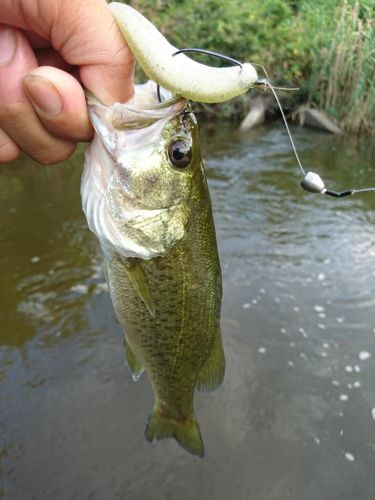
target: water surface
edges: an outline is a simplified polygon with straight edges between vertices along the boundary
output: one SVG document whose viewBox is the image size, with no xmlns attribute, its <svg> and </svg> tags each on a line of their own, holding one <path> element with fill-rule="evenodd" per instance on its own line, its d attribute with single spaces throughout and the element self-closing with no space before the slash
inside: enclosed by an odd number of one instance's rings
<svg viewBox="0 0 375 500">
<path fill-rule="evenodd" d="M 170 440 L 148 445 L 142 435 L 152 403 L 152 394 L 146 377 L 134 384 L 124 361 L 121 329 L 116 321 L 106 289 L 100 256 L 95 238 L 89 233 L 80 207 L 79 186 L 83 158 L 81 149 L 71 161 L 54 167 L 41 167 L 24 157 L 16 163 L 0 167 L 0 497 L 12 500 L 212 499 L 265 500 L 373 500 L 375 496 L 375 460 L 375 195 L 371 193 L 339 200 L 306 193 L 299 187 L 300 178 L 284 129 L 278 124 L 242 135 L 226 127 L 206 127 L 202 132 L 202 145 L 213 203 L 224 282 L 222 326 L 227 362 L 226 380 L 214 394 L 196 396 L 195 406 L 207 450 L 204 460 L 192 457 Z M 374 150 L 355 147 L 342 138 L 296 128 L 293 132 L 305 169 L 318 171 L 333 189 L 375 185 Z"/>
</svg>

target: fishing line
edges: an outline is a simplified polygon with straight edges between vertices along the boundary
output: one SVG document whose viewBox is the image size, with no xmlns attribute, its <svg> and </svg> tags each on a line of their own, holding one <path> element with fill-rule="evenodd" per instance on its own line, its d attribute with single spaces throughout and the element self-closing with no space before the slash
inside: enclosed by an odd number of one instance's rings
<svg viewBox="0 0 375 500">
<path fill-rule="evenodd" d="M 269 88 L 272 92 L 278 105 L 280 111 L 291 143 L 293 151 L 295 155 L 298 164 L 303 175 L 306 176 L 305 171 L 300 160 L 297 152 L 295 146 L 293 139 L 288 126 L 287 121 L 280 102 L 275 90 L 272 84 L 266 79 L 259 79 L 255 82 L 255 86 Z"/>
<path fill-rule="evenodd" d="M 352 189 L 341 191 L 336 191 L 326 188 L 325 183 L 318 174 L 310 171 L 306 173 L 302 165 L 295 147 L 293 139 L 290 132 L 284 112 L 275 90 L 277 87 L 274 87 L 269 81 L 268 75 L 264 67 L 258 64 L 256 65 L 262 68 L 267 78 L 265 79 L 258 79 L 255 83 L 255 87 L 269 88 L 273 93 L 283 119 L 297 162 L 304 177 L 300 184 L 308 192 L 324 194 L 334 197 L 343 197 L 363 192 L 375 191 L 375 187 L 356 189 Z M 294 89 L 286 89 L 278 88 L 284 90 L 296 90 Z"/>
<path fill-rule="evenodd" d="M 343 197 L 357 193 L 375 191 L 375 187 L 356 189 L 352 189 L 341 191 L 334 191 L 326 188 L 325 183 L 318 174 L 310 171 L 306 173 L 303 167 L 296 149 L 286 118 L 276 91 L 277 90 L 295 91 L 300 89 L 296 88 L 275 87 L 271 83 L 265 67 L 257 63 L 251 63 L 261 68 L 267 78 L 260 78 L 255 82 L 254 87 L 266 89 L 270 89 L 275 99 L 279 109 L 296 159 L 301 172 L 304 177 L 300 184 L 308 192 L 324 194 L 335 197 Z M 204 49 L 188 47 L 176 51 L 173 56 L 184 53 L 194 52 L 215 57 L 242 68 L 242 63 L 234 58 L 212 51 Z M 161 103 L 160 85 L 157 85 L 157 95 L 159 103 Z"/>
</svg>

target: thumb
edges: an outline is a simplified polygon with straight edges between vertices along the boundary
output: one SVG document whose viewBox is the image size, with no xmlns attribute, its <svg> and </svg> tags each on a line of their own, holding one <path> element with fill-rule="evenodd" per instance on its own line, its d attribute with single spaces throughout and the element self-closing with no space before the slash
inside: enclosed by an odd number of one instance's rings
<svg viewBox="0 0 375 500">
<path fill-rule="evenodd" d="M 55 23 L 52 27 L 52 44 L 69 64 L 79 66 L 80 75 L 83 85 L 104 103 L 110 104 L 116 101 L 126 101 L 132 97 L 134 90 L 134 59 L 131 52 L 124 39 L 109 8 L 104 0 L 93 0 L 89 2 L 85 0 L 60 0 L 60 13 L 55 19 Z M 50 0 L 39 0 L 43 3 Z"/>
</svg>

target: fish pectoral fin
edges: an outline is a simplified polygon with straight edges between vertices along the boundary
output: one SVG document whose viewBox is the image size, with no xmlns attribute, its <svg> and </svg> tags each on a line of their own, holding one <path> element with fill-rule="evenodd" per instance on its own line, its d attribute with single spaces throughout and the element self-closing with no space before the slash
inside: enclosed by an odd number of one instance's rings
<svg viewBox="0 0 375 500">
<path fill-rule="evenodd" d="M 126 357 L 128 365 L 132 375 L 133 380 L 136 381 L 140 378 L 143 373 L 145 369 L 134 353 L 132 349 L 129 344 L 129 343 L 125 336 L 124 342 Z"/>
<path fill-rule="evenodd" d="M 220 386 L 223 380 L 225 371 L 225 360 L 221 337 L 220 330 L 218 330 L 214 337 L 212 346 L 207 359 L 199 372 L 196 385 L 197 390 L 201 392 L 210 392 L 214 390 L 219 386 Z"/>
<path fill-rule="evenodd" d="M 202 457 L 204 456 L 204 447 L 198 423 L 194 416 L 192 416 L 183 420 L 177 420 L 161 415 L 155 407 L 150 416 L 145 432 L 145 436 L 147 441 L 151 442 L 155 439 L 160 440 L 165 438 L 172 437 L 177 441 L 179 445 L 187 451 L 195 455 Z"/>
<path fill-rule="evenodd" d="M 135 258 L 129 258 L 125 259 L 122 259 L 127 273 L 129 277 L 139 296 L 146 306 L 152 318 L 155 318 L 156 314 L 156 310 L 150 286 L 146 275 L 139 260 Z"/>
</svg>

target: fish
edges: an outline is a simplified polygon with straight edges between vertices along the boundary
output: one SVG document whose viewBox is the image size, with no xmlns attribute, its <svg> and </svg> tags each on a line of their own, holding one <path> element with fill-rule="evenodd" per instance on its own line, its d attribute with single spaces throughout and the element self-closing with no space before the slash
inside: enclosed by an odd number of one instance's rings
<svg viewBox="0 0 375 500">
<path fill-rule="evenodd" d="M 88 112 L 96 133 L 85 154 L 85 163 L 81 184 L 82 205 L 89 227 L 99 240 L 104 258 L 106 278 L 115 313 L 124 331 L 127 362 L 136 381 L 145 370 L 154 393 L 154 405 L 145 430 L 145 437 L 150 442 L 170 437 L 175 439 L 182 448 L 197 456 L 204 457 L 204 446 L 199 425 L 194 412 L 194 391 L 212 391 L 221 384 L 226 368 L 220 328 L 220 314 L 222 294 L 222 281 L 211 202 L 202 162 L 197 122 L 187 100 L 161 88 L 162 103 L 158 103 L 156 83 L 151 81 L 143 85 L 136 85 L 135 97 L 128 103 L 105 106 L 92 96 L 88 98 Z"/>
</svg>

